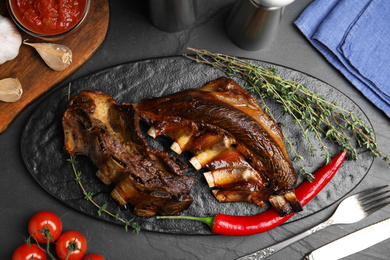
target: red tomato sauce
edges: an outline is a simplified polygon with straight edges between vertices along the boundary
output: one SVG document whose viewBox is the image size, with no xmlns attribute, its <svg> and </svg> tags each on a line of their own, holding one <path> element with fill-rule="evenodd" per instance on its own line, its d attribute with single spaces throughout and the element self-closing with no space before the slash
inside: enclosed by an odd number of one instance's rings
<svg viewBox="0 0 390 260">
<path fill-rule="evenodd" d="M 11 0 L 11 4 L 14 14 L 17 18 L 25 27 L 34 32 L 41 34 L 48 34 L 53 35 L 62 33 L 74 27 L 82 18 L 86 7 L 86 0 Z"/>
</svg>

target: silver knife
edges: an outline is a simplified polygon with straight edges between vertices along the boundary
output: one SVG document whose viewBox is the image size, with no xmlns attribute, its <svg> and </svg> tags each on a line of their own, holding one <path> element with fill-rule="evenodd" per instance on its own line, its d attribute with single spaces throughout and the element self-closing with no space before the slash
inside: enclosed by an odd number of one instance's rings
<svg viewBox="0 0 390 260">
<path fill-rule="evenodd" d="M 380 242 L 390 238 L 390 218 L 367 227 L 359 230 L 325 245 L 313 251 L 304 258 L 306 260 L 327 260 L 340 259 L 358 252 L 370 247 Z"/>
</svg>

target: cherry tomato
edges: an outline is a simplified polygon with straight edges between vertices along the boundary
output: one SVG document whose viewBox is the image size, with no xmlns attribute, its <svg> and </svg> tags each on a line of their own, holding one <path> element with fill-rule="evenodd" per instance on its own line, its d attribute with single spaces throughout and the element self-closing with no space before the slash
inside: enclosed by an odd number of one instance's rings
<svg viewBox="0 0 390 260">
<path fill-rule="evenodd" d="M 47 211 L 42 211 L 35 214 L 31 219 L 28 226 L 29 233 L 36 238 L 38 242 L 43 243 L 47 243 L 48 241 L 52 242 L 56 241 L 62 232 L 62 223 L 59 217 L 55 214 L 51 212 Z"/>
<path fill-rule="evenodd" d="M 87 243 L 86 239 L 81 233 L 77 231 L 72 230 L 70 231 L 64 232 L 58 239 L 56 242 L 56 252 L 58 257 L 62 260 L 66 259 L 66 258 L 68 254 L 69 250 L 73 250 L 70 254 L 67 260 L 79 260 L 83 258 L 83 257 L 86 253 L 87 247 Z"/>
<path fill-rule="evenodd" d="M 47 260 L 46 252 L 40 248 L 35 244 L 27 245 L 29 244 L 24 244 L 20 246 L 14 251 L 12 258 L 12 260 L 33 260 L 31 259 L 38 260 Z"/>
<path fill-rule="evenodd" d="M 104 257 L 100 256 L 102 255 L 94 254 L 90 254 L 86 256 L 82 259 L 85 260 L 105 260 Z"/>
</svg>

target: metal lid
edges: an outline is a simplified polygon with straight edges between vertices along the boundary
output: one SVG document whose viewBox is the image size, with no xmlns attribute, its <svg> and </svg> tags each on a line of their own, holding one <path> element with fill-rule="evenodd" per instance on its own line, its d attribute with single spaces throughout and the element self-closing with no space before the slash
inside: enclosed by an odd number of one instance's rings
<svg viewBox="0 0 390 260">
<path fill-rule="evenodd" d="M 261 6 L 268 7 L 282 7 L 290 4 L 295 1 L 293 0 L 251 0 L 255 3 Z"/>
</svg>

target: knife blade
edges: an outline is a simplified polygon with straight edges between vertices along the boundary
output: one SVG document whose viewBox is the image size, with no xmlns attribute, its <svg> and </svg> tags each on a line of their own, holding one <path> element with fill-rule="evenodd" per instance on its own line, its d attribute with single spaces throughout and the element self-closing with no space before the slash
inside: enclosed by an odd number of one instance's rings
<svg viewBox="0 0 390 260">
<path fill-rule="evenodd" d="M 304 258 L 306 260 L 325 260 L 340 259 L 358 252 L 370 247 L 389 238 L 390 238 L 390 218 L 387 219 L 354 232 L 341 238 L 336 240 L 321 247 L 313 251 Z"/>
</svg>

